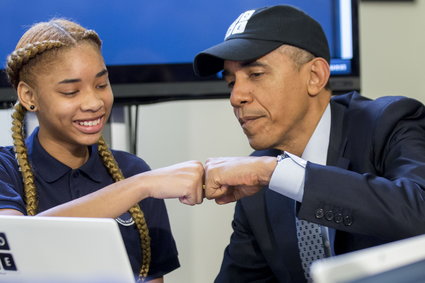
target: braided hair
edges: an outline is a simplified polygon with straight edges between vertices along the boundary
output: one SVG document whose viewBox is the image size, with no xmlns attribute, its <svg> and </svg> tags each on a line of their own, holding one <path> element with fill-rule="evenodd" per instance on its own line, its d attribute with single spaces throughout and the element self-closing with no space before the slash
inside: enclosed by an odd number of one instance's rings
<svg viewBox="0 0 425 283">
<path fill-rule="evenodd" d="M 46 63 L 55 58 L 61 49 L 74 46 L 83 41 L 87 42 L 95 46 L 100 50 L 102 42 L 96 32 L 92 30 L 88 30 L 73 22 L 63 19 L 54 19 L 50 21 L 38 23 L 33 26 L 22 36 L 15 49 L 7 58 L 6 72 L 10 83 L 16 90 L 20 81 L 24 81 L 30 85 L 35 85 L 35 75 L 40 68 Z M 19 101 L 15 104 L 12 116 L 12 137 L 17 160 L 23 178 L 24 192 L 24 198 L 28 215 L 35 215 L 37 212 L 37 192 L 34 177 L 28 157 L 24 134 L 24 118 L 27 110 Z M 139 279 L 144 280 L 147 276 L 151 259 L 150 238 L 148 229 L 143 212 L 138 204 L 136 204 L 129 209 L 139 231 L 143 256 L 141 269 L 139 275 Z M 98 152 L 105 166 L 115 182 L 125 179 L 114 157 L 102 137 L 98 140 Z"/>
</svg>

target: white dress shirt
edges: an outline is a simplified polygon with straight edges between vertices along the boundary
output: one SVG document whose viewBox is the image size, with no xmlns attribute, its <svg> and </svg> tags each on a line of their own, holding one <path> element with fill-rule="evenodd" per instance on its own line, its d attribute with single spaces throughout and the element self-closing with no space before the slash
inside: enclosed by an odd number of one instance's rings
<svg viewBox="0 0 425 283">
<path fill-rule="evenodd" d="M 279 162 L 278 163 L 273 173 L 269 184 L 269 188 L 278 193 L 286 196 L 299 202 L 302 202 L 304 191 L 305 168 L 307 161 L 323 165 L 326 165 L 328 148 L 330 136 L 330 129 L 331 115 L 330 106 L 329 103 L 306 147 L 301 157 L 296 156 L 288 152 L 284 153 L 291 158 L 286 158 Z"/>
<path fill-rule="evenodd" d="M 306 147 L 301 157 L 302 158 L 285 151 L 284 154 L 289 157 L 281 160 L 277 165 L 272 175 L 269 185 L 270 189 L 278 193 L 286 196 L 299 202 L 302 202 L 304 191 L 305 169 L 307 161 L 313 162 L 322 165 L 326 165 L 330 136 L 331 116 L 330 105 L 329 103 Z M 335 234 L 335 230 L 322 226 L 323 235 L 324 239 L 326 254 L 334 255 L 334 250 L 333 245 Z"/>
</svg>

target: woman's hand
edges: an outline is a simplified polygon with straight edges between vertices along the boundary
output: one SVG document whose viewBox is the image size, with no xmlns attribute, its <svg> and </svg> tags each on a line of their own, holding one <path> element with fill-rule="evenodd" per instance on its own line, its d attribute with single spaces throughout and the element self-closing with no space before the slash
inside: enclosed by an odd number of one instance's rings
<svg viewBox="0 0 425 283">
<path fill-rule="evenodd" d="M 150 197 L 162 199 L 175 198 L 179 198 L 180 202 L 190 205 L 199 204 L 203 202 L 203 189 L 202 191 L 203 184 L 204 168 L 202 163 L 198 161 L 188 161 L 186 162 L 180 163 L 170 166 L 157 169 L 143 173 L 143 174 L 146 179 Z M 143 178 L 143 179 L 145 183 L 145 178 Z"/>
</svg>

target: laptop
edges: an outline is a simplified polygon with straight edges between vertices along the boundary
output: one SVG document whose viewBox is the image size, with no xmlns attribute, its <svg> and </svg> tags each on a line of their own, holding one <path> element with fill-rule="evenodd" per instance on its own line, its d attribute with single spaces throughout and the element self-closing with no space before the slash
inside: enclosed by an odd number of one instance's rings
<svg viewBox="0 0 425 283">
<path fill-rule="evenodd" d="M 96 218 L 6 216 L 0 216 L 0 282 L 24 283 L 29 282 L 44 282 L 107 283 L 134 283 L 135 280 L 120 232 L 116 221 L 112 219 Z"/>
<path fill-rule="evenodd" d="M 311 274 L 314 283 L 376 283 L 380 282 L 391 283 L 402 283 L 425 282 L 425 235 L 414 237 L 382 245 L 350 253 L 324 259 L 314 262 L 311 267 Z"/>
</svg>

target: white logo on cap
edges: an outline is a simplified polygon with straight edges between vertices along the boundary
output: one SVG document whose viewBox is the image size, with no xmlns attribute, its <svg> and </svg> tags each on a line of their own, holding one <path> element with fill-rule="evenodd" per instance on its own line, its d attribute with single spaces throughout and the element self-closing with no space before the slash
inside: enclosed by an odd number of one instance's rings
<svg viewBox="0 0 425 283">
<path fill-rule="evenodd" d="M 227 31 L 225 36 L 225 40 L 231 35 L 236 34 L 243 33 L 249 20 L 255 11 L 256 10 L 250 10 L 241 14 L 229 27 Z"/>
</svg>

